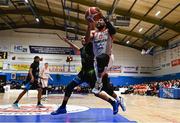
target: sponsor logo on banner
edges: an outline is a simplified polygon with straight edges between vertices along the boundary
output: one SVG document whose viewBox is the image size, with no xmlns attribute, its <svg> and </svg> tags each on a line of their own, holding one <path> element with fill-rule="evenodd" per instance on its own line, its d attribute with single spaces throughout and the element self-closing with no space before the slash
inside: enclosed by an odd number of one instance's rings
<svg viewBox="0 0 180 123">
<path fill-rule="evenodd" d="M 70 72 L 74 73 L 77 72 L 77 69 L 75 65 L 69 65 L 71 66 L 67 65 L 63 65 L 63 71 L 66 72 Z"/>
<path fill-rule="evenodd" d="M 171 61 L 171 66 L 174 67 L 180 65 L 180 59 L 176 59 L 176 60 Z"/>
<path fill-rule="evenodd" d="M 172 89 L 164 88 L 163 91 L 163 97 L 172 98 L 174 97 L 173 90 Z"/>
<path fill-rule="evenodd" d="M 12 45 L 12 51 L 16 53 L 27 53 L 28 51 L 28 47 L 27 46 L 19 45 Z"/>
<path fill-rule="evenodd" d="M 138 73 L 138 67 L 130 66 L 127 66 L 123 67 L 124 74 L 125 73 Z"/>
<path fill-rule="evenodd" d="M 28 71 L 30 66 L 29 64 L 11 64 L 10 67 L 11 70 L 22 71 Z"/>
<path fill-rule="evenodd" d="M 70 65 L 70 71 L 68 71 L 69 69 L 69 65 L 51 65 L 49 66 L 50 72 L 74 72 L 72 73 L 79 71 L 80 71 L 81 67 L 74 65 Z"/>
<path fill-rule="evenodd" d="M 69 55 L 69 54 L 74 55 L 75 54 L 73 48 L 67 47 L 60 47 L 46 46 L 29 46 L 30 50 L 30 53 L 45 54 L 56 54 Z"/>
<path fill-rule="evenodd" d="M 52 72 L 63 72 L 63 66 L 57 65 L 50 65 L 49 67 L 49 71 Z"/>
</svg>

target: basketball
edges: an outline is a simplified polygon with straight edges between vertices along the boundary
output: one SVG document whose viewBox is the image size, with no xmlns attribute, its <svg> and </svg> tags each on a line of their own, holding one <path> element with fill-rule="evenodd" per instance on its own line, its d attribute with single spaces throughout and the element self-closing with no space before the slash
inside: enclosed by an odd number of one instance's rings
<svg viewBox="0 0 180 123">
<path fill-rule="evenodd" d="M 90 22 L 94 22 L 99 20 L 102 16 L 102 15 L 99 8 L 95 7 L 91 7 L 87 9 L 85 13 L 85 19 Z"/>
</svg>

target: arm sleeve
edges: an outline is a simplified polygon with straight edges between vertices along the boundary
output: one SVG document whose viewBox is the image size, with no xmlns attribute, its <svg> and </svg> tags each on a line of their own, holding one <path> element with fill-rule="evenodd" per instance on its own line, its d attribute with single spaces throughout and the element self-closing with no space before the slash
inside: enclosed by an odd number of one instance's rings
<svg viewBox="0 0 180 123">
<path fill-rule="evenodd" d="M 108 29 L 109 34 L 112 35 L 116 34 L 116 30 L 114 26 L 111 24 L 109 20 L 104 17 L 103 18 L 104 22 L 105 20 L 106 26 Z"/>
<path fill-rule="evenodd" d="M 94 58 L 93 46 L 92 42 L 88 42 L 90 43 L 86 45 L 88 45 L 87 48 L 87 55 L 90 57 L 88 57 L 90 62 L 91 59 L 95 59 Z"/>
<path fill-rule="evenodd" d="M 92 57 L 94 57 L 93 47 L 93 43 L 90 43 L 89 46 L 89 50 Z"/>
</svg>

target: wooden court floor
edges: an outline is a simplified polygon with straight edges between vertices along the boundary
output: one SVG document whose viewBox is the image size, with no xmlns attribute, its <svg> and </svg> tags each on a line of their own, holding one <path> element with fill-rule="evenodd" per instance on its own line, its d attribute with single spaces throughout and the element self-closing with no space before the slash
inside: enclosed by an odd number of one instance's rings
<svg viewBox="0 0 180 123">
<path fill-rule="evenodd" d="M 125 99 L 127 107 L 127 111 L 126 112 L 122 112 L 120 108 L 118 113 L 130 120 L 136 121 L 139 123 L 180 123 L 180 100 L 167 99 L 163 99 L 161 98 L 148 96 L 132 95 L 122 95 Z M 112 108 L 110 104 L 98 98 L 91 94 L 85 95 L 81 95 L 77 94 L 79 95 L 72 95 L 72 97 L 69 101 L 68 105 L 75 105 L 86 106 L 92 108 Z M 11 104 L 15 100 L 18 95 L 18 93 L 14 93 L 8 94 L 9 93 L 3 94 L 1 92 L 0 97 L 0 105 Z M 55 95 L 49 95 L 48 100 L 46 101 L 42 101 L 42 103 L 47 104 L 59 104 L 62 102 L 63 96 L 62 94 L 57 94 Z M 35 94 L 30 96 L 25 95 L 21 101 L 20 100 L 20 104 L 35 104 L 36 102 L 36 96 Z"/>
</svg>

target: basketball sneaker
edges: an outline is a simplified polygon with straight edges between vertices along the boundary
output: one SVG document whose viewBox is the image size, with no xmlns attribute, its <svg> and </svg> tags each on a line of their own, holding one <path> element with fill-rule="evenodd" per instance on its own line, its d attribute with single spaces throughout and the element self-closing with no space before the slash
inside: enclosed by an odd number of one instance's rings
<svg viewBox="0 0 180 123">
<path fill-rule="evenodd" d="M 116 101 L 114 101 L 113 105 L 112 103 L 113 110 L 113 114 L 116 115 L 118 113 L 119 103 Z"/>
<path fill-rule="evenodd" d="M 41 104 L 37 104 L 37 106 L 35 107 L 40 108 L 44 108 L 46 107 Z"/>
<path fill-rule="evenodd" d="M 120 106 L 122 110 L 122 111 L 126 111 L 126 104 L 123 98 L 122 97 L 118 97 L 120 98 L 120 102 L 119 100 L 118 103 Z"/>
<path fill-rule="evenodd" d="M 51 113 L 51 115 L 55 115 L 68 113 L 67 112 L 66 107 L 64 107 L 60 106 L 57 110 Z"/>
<path fill-rule="evenodd" d="M 16 109 L 20 109 L 20 108 L 18 103 L 14 103 L 13 102 L 12 107 Z"/>
<path fill-rule="evenodd" d="M 96 94 L 100 93 L 101 90 L 103 86 L 103 83 L 101 82 L 97 82 L 96 81 L 95 86 L 92 90 L 92 92 Z"/>
</svg>

